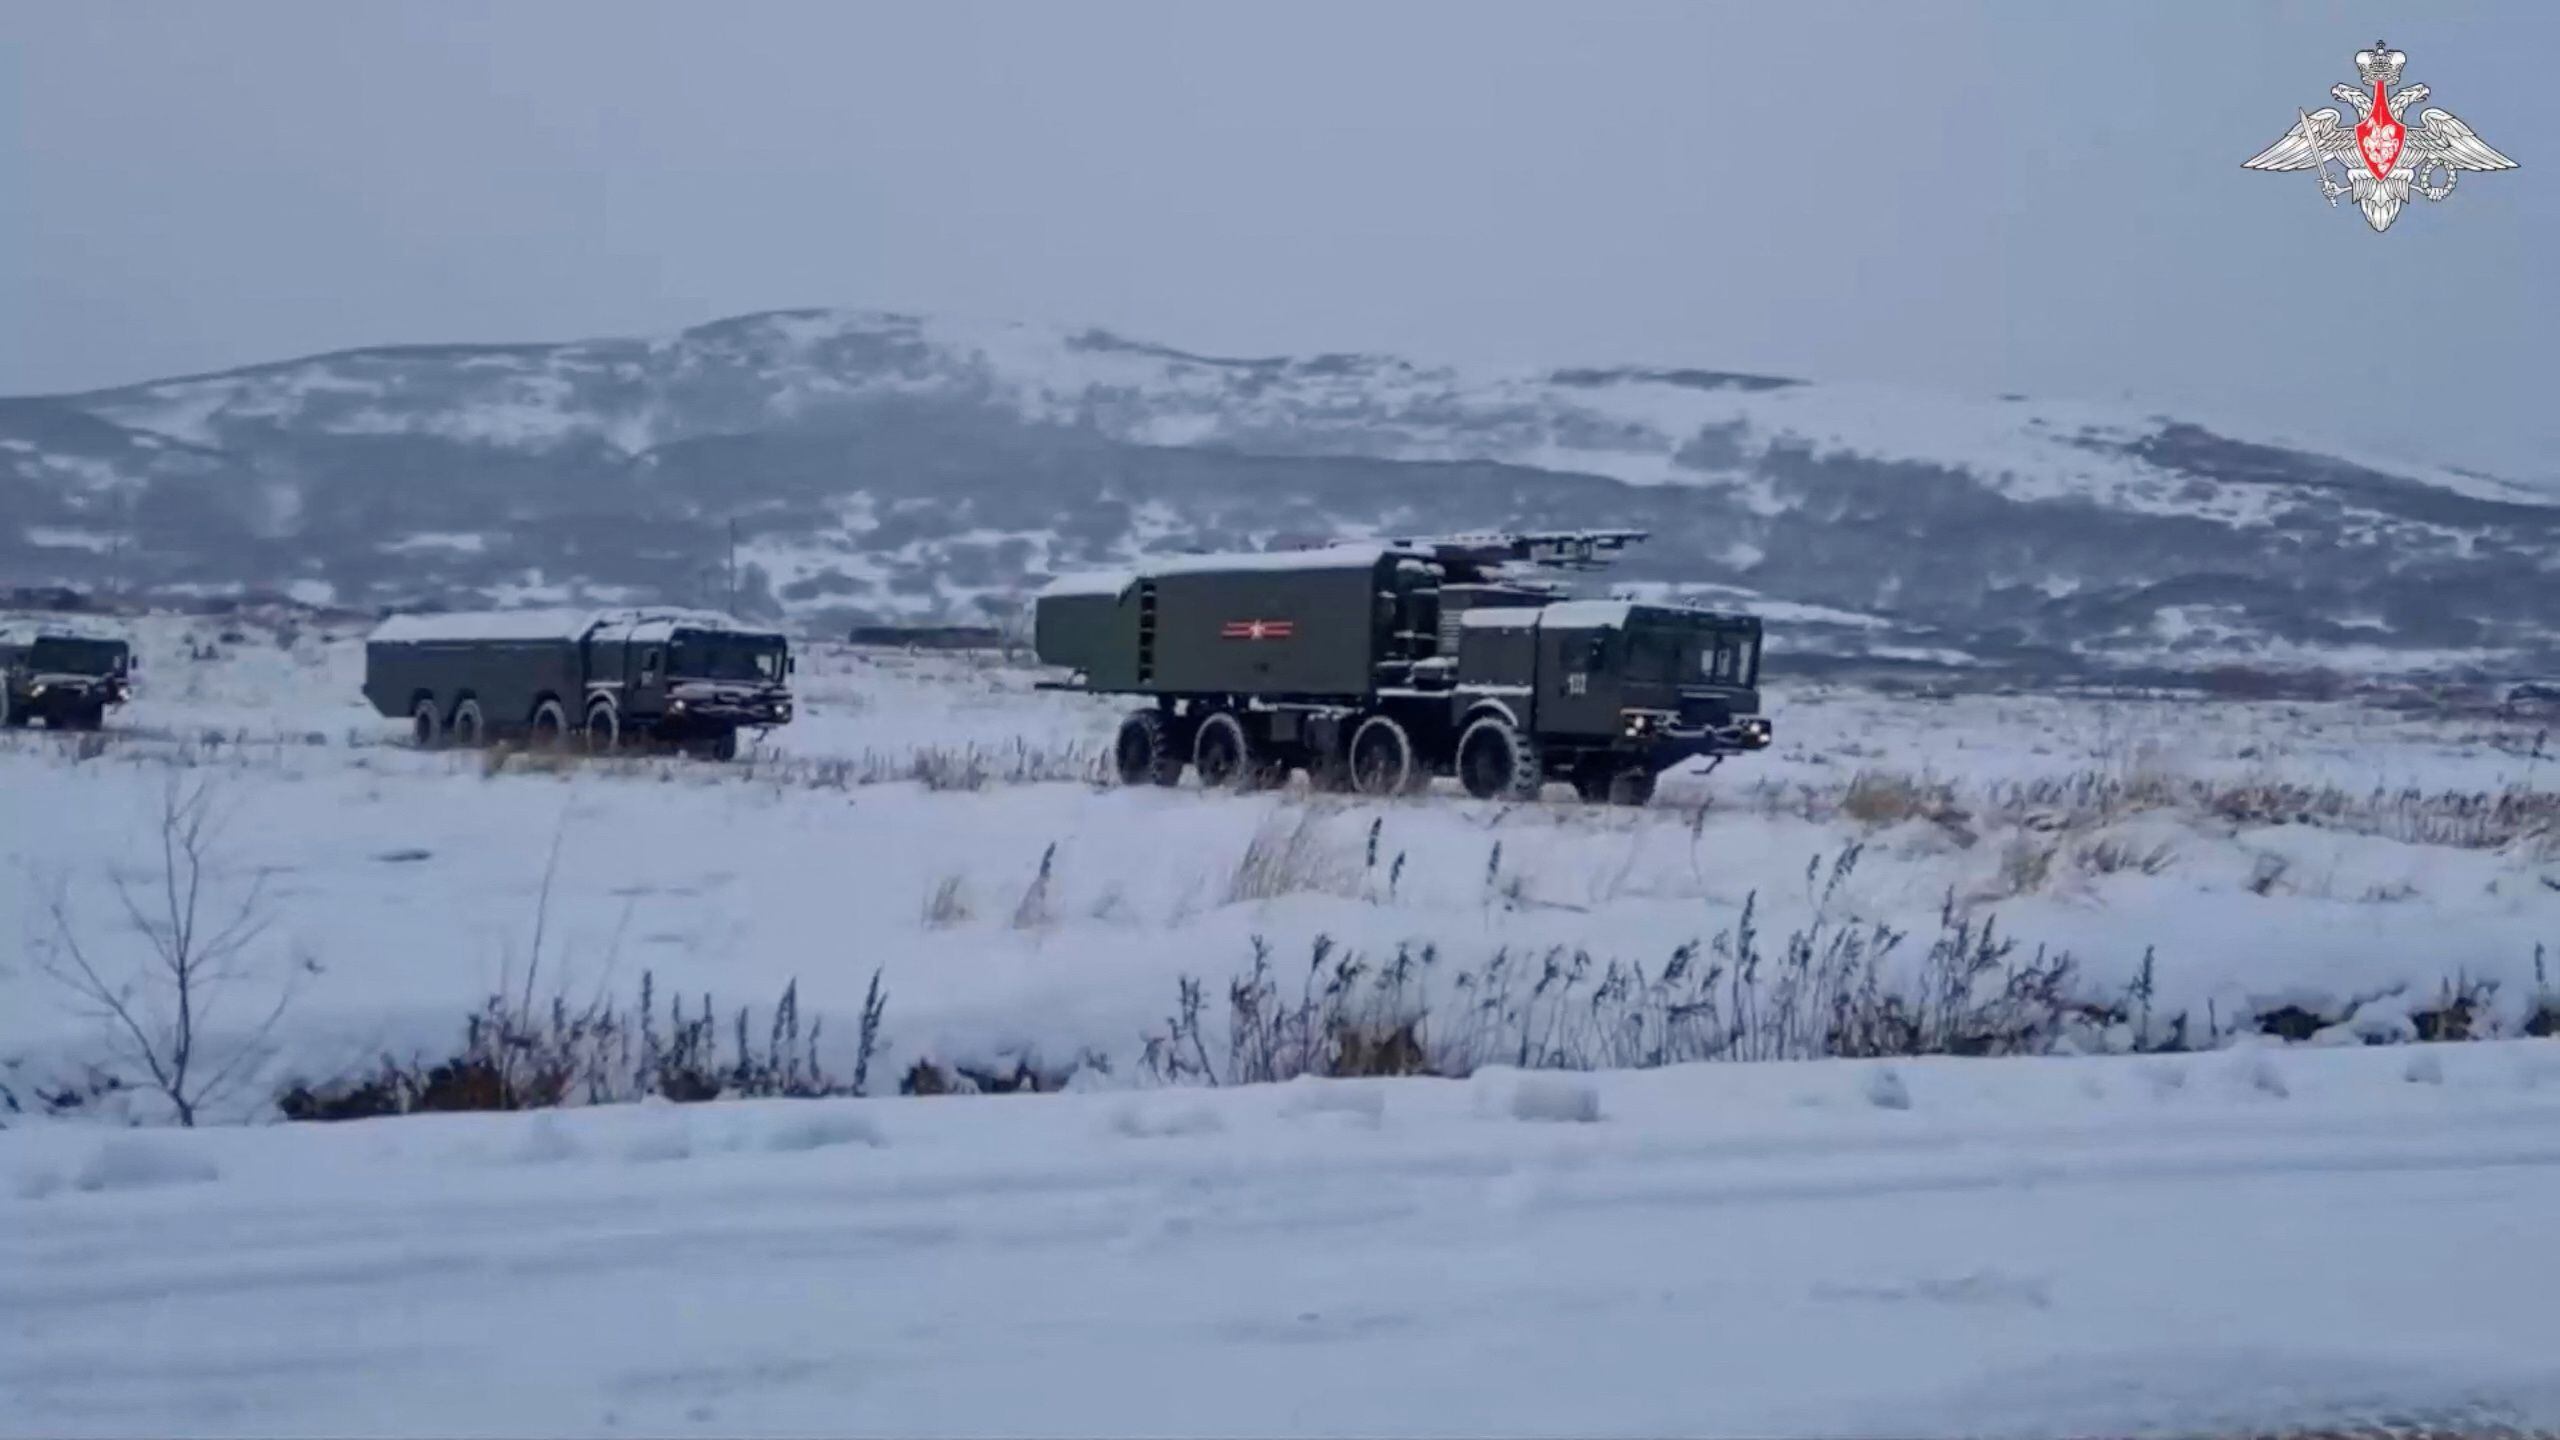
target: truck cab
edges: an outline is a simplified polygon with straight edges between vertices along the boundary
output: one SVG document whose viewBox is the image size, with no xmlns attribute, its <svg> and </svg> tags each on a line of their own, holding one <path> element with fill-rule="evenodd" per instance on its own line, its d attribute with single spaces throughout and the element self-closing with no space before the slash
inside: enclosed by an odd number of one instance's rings
<svg viewBox="0 0 2560 1440">
<path fill-rule="evenodd" d="M 680 619 L 644 618 L 600 626 L 588 636 L 590 687 L 614 694 L 619 729 L 651 732 L 672 743 L 733 744 L 736 728 L 774 726 L 789 722 L 794 703 L 787 683 L 796 666 L 785 637 L 778 633 L 727 627 Z"/>
<path fill-rule="evenodd" d="M 1634 800 L 1650 793 L 1654 776 L 1690 759 L 1740 754 L 1767 747 L 1772 734 L 1757 689 L 1763 628 L 1758 617 L 1684 606 L 1596 600 L 1567 600 L 1544 604 L 1471 609 L 1462 616 L 1457 703 L 1466 718 L 1498 713 L 1536 750 L 1539 772 L 1569 778 L 1586 797 Z"/>
</svg>

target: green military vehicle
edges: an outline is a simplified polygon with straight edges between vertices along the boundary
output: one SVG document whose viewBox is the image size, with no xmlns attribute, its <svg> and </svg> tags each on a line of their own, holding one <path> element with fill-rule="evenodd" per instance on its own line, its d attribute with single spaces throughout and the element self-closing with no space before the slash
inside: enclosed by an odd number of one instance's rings
<svg viewBox="0 0 2560 1440">
<path fill-rule="evenodd" d="M 41 717 L 53 729 L 98 730 L 107 710 L 128 700 L 134 661 L 126 641 L 48 627 L 0 627 L 0 726 L 18 729 Z"/>
<path fill-rule="evenodd" d="M 701 611 L 644 609 L 612 612 L 536 610 L 393 616 L 367 638 L 364 695 L 381 715 L 409 718 L 419 746 L 477 745 L 505 738 L 547 748 L 573 743 L 598 754 L 628 747 L 663 746 L 722 761 L 736 757 L 740 729 L 778 727 L 793 718 L 788 677 L 797 667 L 782 634 L 747 628 L 725 615 Z"/>
<path fill-rule="evenodd" d="M 1721 758 L 1767 747 L 1772 732 L 1756 691 L 1763 628 L 1756 617 L 1677 605 L 1564 598 L 1556 585 L 1521 578 L 1519 566 L 1590 570 L 1644 532 L 1605 531 L 1340 544 L 1300 551 L 1164 557 L 1123 572 L 1061 577 L 1035 598 L 1034 643 L 1039 660 L 1074 673 L 1051 688 L 1146 697 L 1149 703 L 1125 716 L 1115 740 L 1115 767 L 1125 783 L 1176 784 L 1187 767 L 1207 786 L 1261 787 L 1303 768 L 1318 787 L 1375 795 L 1413 791 L 1452 774 L 1477 798 L 1534 798 L 1550 778 L 1569 780 L 1585 800 L 1644 805 L 1662 772 L 1694 758 Z"/>
</svg>

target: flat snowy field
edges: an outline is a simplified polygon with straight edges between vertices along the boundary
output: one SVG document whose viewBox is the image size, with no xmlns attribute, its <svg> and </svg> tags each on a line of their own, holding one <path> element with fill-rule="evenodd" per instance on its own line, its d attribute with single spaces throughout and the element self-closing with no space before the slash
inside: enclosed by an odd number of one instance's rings
<svg viewBox="0 0 2560 1440">
<path fill-rule="evenodd" d="M 0 1434 L 1796 1435 L 2265 1433 L 2355 1426 L 2560 1427 L 2560 1047 L 2538 1041 L 2353 1050 L 2245 1049 L 2200 1056 L 1695 1066 L 1594 1076 L 1490 1070 L 1467 1080 L 1318 1081 L 1211 1091 L 634 1107 L 189 1131 L 50 1126 L 0 1135 Z"/>
<path fill-rule="evenodd" d="M 208 782 L 230 818 L 207 909 L 259 890 L 269 931 L 225 1017 L 262 1016 L 275 981 L 307 960 L 251 1108 L 285 1077 L 322 1080 L 388 1052 L 450 1053 L 466 1014 L 500 986 L 520 993 L 542 934 L 535 997 L 633 999 L 645 971 L 658 990 L 764 1011 L 795 978 L 804 1012 L 828 1018 L 822 1051 L 842 1062 L 874 970 L 889 995 L 882 1068 L 896 1074 L 920 1056 L 994 1068 L 1027 1057 L 1056 1074 L 1095 1053 L 1128 1070 L 1189 975 L 1220 997 L 1263 937 L 1283 974 L 1298 973 L 1319 934 L 1374 958 L 1430 944 L 1447 974 L 1566 948 L 1659 971 L 1679 946 L 1729 935 L 1748 897 L 1766 951 L 1818 917 L 1835 929 L 1879 922 L 1912 933 L 1898 959 L 1917 961 L 1947 900 L 2033 949 L 2070 952 L 2090 995 L 2117 998 L 2151 955 L 2157 1014 L 2189 1013 L 2194 1034 L 2290 1003 L 2368 1034 L 2396 1034 L 2449 983 L 2493 981 L 2483 1020 L 2518 1027 L 2560 966 L 2560 743 L 2535 758 L 2533 721 L 2403 718 L 2361 708 L 1987 697 L 1933 702 L 1845 690 L 1772 690 L 1779 745 L 1706 778 L 1674 777 L 1645 812 L 1582 807 L 1560 788 L 1539 806 L 1480 805 L 1450 791 L 1393 804 L 1118 789 L 1086 781 L 1118 713 L 1113 703 L 1032 691 L 1030 670 L 819 649 L 802 662 L 803 717 L 741 763 L 501 769 L 479 754 L 419 754 L 358 699 L 362 649 L 351 637 L 218 641 L 218 623 L 149 624 L 143 689 L 99 754 L 39 730 L 0 737 L 0 929 L 19 953 L 0 952 L 0 1054 L 25 1082 L 95 1054 L 102 1031 L 38 976 L 56 898 L 105 968 L 141 959 L 113 886 L 158 884 L 156 813 L 169 777 Z M 2254 807 L 2229 816 L 2190 804 L 2101 806 L 2088 788 L 2214 786 Z M 879 782 L 922 765 L 993 773 L 973 791 Z M 1861 774 L 1916 787 L 1937 797 L 1859 808 L 1847 793 Z M 2474 794 L 2481 803 L 2399 804 L 2401 790 Z M 1822 876 L 1855 844 L 1854 871 L 1824 899 Z M 189 630 L 221 658 L 190 661 Z M 2326 792 L 2345 813 L 2302 816 Z"/>
<path fill-rule="evenodd" d="M 919 1060 L 1072 1073 L 1069 1094 L 636 1106 L 182 1130 L 130 1093 L 64 1120 L 0 1113 L 0 1434 L 1590 1434 L 2233 1433 L 2375 1423 L 2560 1427 L 2560 1044 L 2538 1038 L 2379 1048 L 2465 986 L 2473 1032 L 2520 1033 L 2560 973 L 2560 759 L 2529 720 L 2394 716 L 2363 708 L 2019 697 L 1928 701 L 1812 686 L 1772 690 L 1776 750 L 1671 783 L 1649 811 L 1477 804 L 1451 792 L 1385 804 L 1117 789 L 1088 778 L 1115 707 L 1031 690 L 1030 672 L 968 662 L 806 651 L 803 718 L 738 763 L 548 764 L 412 751 L 360 702 L 354 640 L 151 621 L 142 695 L 105 736 L 0 735 L 0 1080 L 23 1105 L 109 1055 L 110 1032 L 48 978 L 68 930 L 106 975 L 139 978 L 147 955 L 116 889 L 155 903 L 163 787 L 206 782 L 229 818 L 206 887 L 217 911 L 256 889 L 265 921 L 203 1043 L 226 1058 L 292 976 L 291 1002 L 215 1120 L 271 1118 L 278 1085 L 455 1051 L 466 1015 L 495 990 L 629 1004 L 640 983 L 765 1014 L 792 980 L 839 1077 L 874 973 L 889 996 L 875 1094 Z M 2230 1028 L 2290 1003 L 2327 1025 L 2313 1046 L 2242 1037 L 2192 1055 L 1741 1064 L 1180 1089 L 1150 1083 L 1139 1055 L 1189 976 L 1210 996 L 1204 1050 L 1223 1052 L 1226 990 L 1264 939 L 1290 994 L 1318 935 L 1372 957 L 1431 945 L 1439 967 L 1410 998 L 1438 1037 L 1497 954 L 1665 965 L 1737 935 L 1746 900 L 1770 956 L 1799 928 L 1911 930 L 1893 964 L 1916 964 L 1944 906 L 2078 961 L 2074 991 L 2119 1002 L 2151 956 L 2151 1008 Z"/>
</svg>

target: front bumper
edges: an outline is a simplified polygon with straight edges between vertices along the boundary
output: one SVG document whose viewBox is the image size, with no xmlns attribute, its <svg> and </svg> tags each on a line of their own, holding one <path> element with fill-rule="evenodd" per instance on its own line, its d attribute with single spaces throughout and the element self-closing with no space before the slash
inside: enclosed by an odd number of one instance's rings
<svg viewBox="0 0 2560 1440">
<path fill-rule="evenodd" d="M 1766 749 L 1773 742 L 1774 726 L 1766 717 L 1755 715 L 1734 716 L 1719 723 L 1685 724 L 1669 712 L 1628 712 L 1623 721 L 1623 743 L 1649 752 L 1656 760 L 1666 764 L 1693 757 L 1744 754 Z"/>
<path fill-rule="evenodd" d="M 791 695 L 759 692 L 712 692 L 708 693 L 679 694 L 670 698 L 666 713 L 668 723 L 679 726 L 702 725 L 766 728 L 790 723 L 795 709 Z"/>
<path fill-rule="evenodd" d="M 125 703 L 130 688 L 120 680 L 73 676 L 36 676 L 26 691 L 30 705 L 43 708 L 64 707 L 82 707 L 93 704 L 115 706 Z"/>
</svg>

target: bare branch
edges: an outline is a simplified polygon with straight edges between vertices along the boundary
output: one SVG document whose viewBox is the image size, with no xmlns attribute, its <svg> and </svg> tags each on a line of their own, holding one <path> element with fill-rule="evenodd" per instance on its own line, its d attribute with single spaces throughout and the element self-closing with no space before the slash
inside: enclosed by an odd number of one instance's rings
<svg viewBox="0 0 2560 1440">
<path fill-rule="evenodd" d="M 68 994 L 77 1008 L 108 1026 L 126 1063 L 141 1069 L 176 1110 L 181 1124 L 192 1126 L 200 1109 L 229 1093 L 269 1051 L 269 1039 L 298 990 L 298 972 L 286 976 L 267 1015 L 220 1057 L 200 1057 L 199 1042 L 208 1033 L 225 989 L 257 977 L 249 958 L 270 927 L 265 871 L 255 871 L 220 925 L 206 934 L 203 914 L 220 882 L 211 865 L 224 830 L 210 784 L 173 777 L 163 791 L 158 818 L 160 853 L 156 911 L 133 880 L 112 874 L 109 883 L 127 927 L 137 939 L 139 983 L 112 984 L 83 941 L 65 885 L 57 884 L 46 903 L 55 943 L 38 959 L 38 970 Z M 175 1009 L 171 1019 L 157 1013 L 163 998 Z"/>
</svg>

